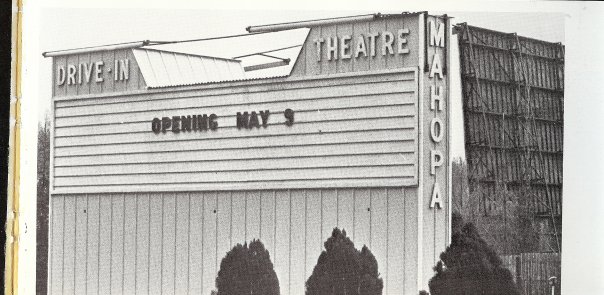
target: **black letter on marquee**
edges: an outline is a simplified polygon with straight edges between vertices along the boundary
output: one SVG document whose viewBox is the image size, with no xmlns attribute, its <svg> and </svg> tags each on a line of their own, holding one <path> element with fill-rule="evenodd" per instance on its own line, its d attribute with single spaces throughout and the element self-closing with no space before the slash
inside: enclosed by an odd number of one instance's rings
<svg viewBox="0 0 604 295">
<path fill-rule="evenodd" d="M 168 117 L 163 117 L 162 120 L 162 132 L 165 133 L 167 132 L 165 131 L 171 127 L 171 119 Z"/>
<path fill-rule="evenodd" d="M 173 116 L 172 119 L 172 132 L 175 133 L 179 133 L 180 131 L 180 116 Z"/>
<path fill-rule="evenodd" d="M 191 131 L 191 116 L 181 116 L 181 130 L 184 131 Z"/>
<path fill-rule="evenodd" d="M 294 122 L 294 111 L 288 108 L 288 109 L 285 110 L 284 113 L 285 118 L 287 119 L 285 123 L 288 126 L 292 126 Z"/>
<path fill-rule="evenodd" d="M 161 120 L 157 118 L 154 118 L 152 121 L 152 130 L 155 134 L 159 134 L 161 131 Z"/>
<path fill-rule="evenodd" d="M 217 116 L 216 114 L 210 114 L 209 119 L 209 128 L 212 130 L 216 130 L 218 127 L 218 123 L 216 122 Z"/>
<path fill-rule="evenodd" d="M 248 123 L 249 117 L 248 112 L 244 112 L 243 115 L 241 112 L 237 112 L 237 128 L 239 129 L 244 128 L 248 128 Z"/>
<path fill-rule="evenodd" d="M 249 127 L 247 127 L 251 129 L 253 127 L 259 128 L 260 127 L 260 123 L 259 122 L 257 113 L 254 111 L 252 111 L 249 118 Z"/>
<path fill-rule="evenodd" d="M 270 114 L 269 110 L 264 110 L 266 111 L 261 111 L 259 112 L 262 119 L 262 125 L 265 129 L 266 128 L 268 123 L 268 119 Z"/>
<path fill-rule="evenodd" d="M 193 131 L 197 131 L 198 129 L 197 115 L 193 115 L 192 118 L 192 129 Z"/>
<path fill-rule="evenodd" d="M 201 130 L 206 131 L 208 126 L 208 118 L 206 114 L 202 115 L 197 115 L 198 125 L 199 130 Z"/>
</svg>

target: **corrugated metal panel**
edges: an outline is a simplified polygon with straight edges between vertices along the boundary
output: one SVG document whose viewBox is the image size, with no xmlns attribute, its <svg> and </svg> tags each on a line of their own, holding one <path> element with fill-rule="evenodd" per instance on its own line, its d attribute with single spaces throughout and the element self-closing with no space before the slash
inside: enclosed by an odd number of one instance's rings
<svg viewBox="0 0 604 295">
<path fill-rule="evenodd" d="M 240 60 L 243 67 L 258 65 L 278 61 L 275 59 L 260 55 L 254 55 L 254 53 L 265 52 L 272 56 L 291 60 L 288 65 L 246 72 L 244 80 L 259 79 L 263 79 L 273 77 L 285 77 L 289 75 L 297 61 L 301 47 L 296 45 L 301 45 L 306 38 L 310 29 L 306 28 L 296 29 L 276 32 L 272 32 L 267 34 L 252 34 L 241 36 L 234 38 L 223 38 L 208 40 L 202 42 L 186 43 L 164 44 L 144 48 L 160 48 L 163 50 L 203 56 L 219 57 L 229 59 L 236 57 Z M 237 65 L 231 63 L 231 67 Z"/>
<path fill-rule="evenodd" d="M 151 88 L 188 85 L 227 81 L 240 80 L 245 79 L 245 73 L 239 61 L 214 57 L 186 54 L 146 48 L 138 48 L 132 50 L 148 87 Z"/>
<path fill-rule="evenodd" d="M 123 97 L 116 103 L 105 103 L 104 99 L 87 99 L 87 105 L 63 106 L 62 102 L 56 102 L 54 150 L 54 192 L 78 192 L 199 190 L 279 188 L 413 185 L 417 184 L 417 126 L 418 95 L 416 72 L 412 70 L 375 73 L 361 77 L 356 75 L 334 76 L 327 79 L 292 82 L 284 81 L 273 85 L 232 87 L 226 92 L 222 89 L 185 93 L 172 98 L 168 92 L 145 96 L 149 100 L 141 101 L 135 96 Z M 151 120 L 155 117 L 217 113 L 218 131 L 154 134 L 151 130 Z M 268 110 L 272 111 L 268 126 L 257 130 L 239 130 L 236 126 L 236 112 Z M 295 124 L 289 127 L 284 124 L 283 110 L 288 108 L 296 110 Z"/>
<path fill-rule="evenodd" d="M 416 292 L 417 246 L 417 188 L 390 188 L 282 190 L 188 193 L 139 193 L 91 195 L 56 195 L 52 197 L 52 262 L 50 272 L 50 294 L 88 294 L 107 293 L 110 289 L 112 294 L 187 293 L 208 294 L 215 289 L 215 280 L 222 258 L 235 244 L 260 238 L 268 250 L 279 280 L 281 294 L 304 294 L 304 284 L 310 275 L 323 248 L 323 242 L 329 237 L 334 227 L 344 228 L 358 249 L 366 244 L 376 257 L 380 275 L 384 282 L 383 294 L 412 294 Z"/>
</svg>

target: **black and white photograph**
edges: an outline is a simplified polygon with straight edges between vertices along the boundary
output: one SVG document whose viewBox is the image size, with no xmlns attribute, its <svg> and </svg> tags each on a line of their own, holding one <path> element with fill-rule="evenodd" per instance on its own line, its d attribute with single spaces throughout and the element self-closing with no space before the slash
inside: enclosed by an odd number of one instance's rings
<svg viewBox="0 0 604 295">
<path fill-rule="evenodd" d="M 35 11 L 37 36 L 26 35 L 34 45 L 24 56 L 37 66 L 28 73 L 35 112 L 22 103 L 23 128 L 31 133 L 21 141 L 30 156 L 20 170 L 32 177 L 21 177 L 22 220 L 28 229 L 19 252 L 19 285 L 12 291 L 27 294 L 193 294 L 216 295 L 415 294 L 426 295 L 491 294 L 544 295 L 575 294 L 564 279 L 568 225 L 565 186 L 567 120 L 567 82 L 568 15 L 560 9 L 490 10 L 407 7 L 402 3 L 374 9 L 220 9 L 173 7 L 100 7 L 40 6 Z"/>
</svg>

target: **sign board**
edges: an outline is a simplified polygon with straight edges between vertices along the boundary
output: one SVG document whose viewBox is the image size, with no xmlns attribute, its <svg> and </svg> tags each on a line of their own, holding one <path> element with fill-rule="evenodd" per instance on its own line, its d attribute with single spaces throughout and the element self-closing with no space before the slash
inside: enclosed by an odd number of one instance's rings
<svg viewBox="0 0 604 295">
<path fill-rule="evenodd" d="M 63 97 L 90 95 L 97 95 L 115 92 L 123 92 L 135 90 L 144 89 L 145 87 L 144 79 L 141 74 L 136 60 L 131 49 L 119 49 L 119 50 L 73 54 L 53 57 L 53 94 L 54 98 Z"/>
<path fill-rule="evenodd" d="M 261 238 L 272 256 L 283 294 L 304 294 L 304 284 L 317 260 L 324 241 L 335 227 L 345 228 L 357 246 L 369 245 L 376 258 L 384 283 L 384 294 L 414 294 L 426 288 L 439 255 L 449 243 L 450 197 L 448 59 L 448 18 L 418 13 L 396 15 L 380 15 L 371 20 L 325 24 L 312 26 L 289 76 L 246 80 L 241 65 L 235 61 L 137 48 L 59 56 L 53 58 L 53 110 L 51 160 L 51 187 L 53 214 L 51 282 L 60 282 L 64 289 L 51 285 L 51 293 L 61 293 L 83 282 L 73 275 L 80 264 L 119 259 L 126 268 L 132 259 L 149 268 L 125 270 L 103 265 L 103 271 L 91 274 L 89 289 L 107 293 L 112 287 L 105 273 L 120 286 L 129 286 L 130 274 L 150 278 L 153 272 L 178 272 L 174 265 L 188 264 L 187 275 L 201 278 L 192 283 L 178 279 L 186 276 L 169 276 L 165 284 L 173 284 L 172 291 L 209 294 L 213 288 L 221 256 L 235 244 Z M 124 239 L 114 245 L 125 245 L 118 252 L 99 242 L 114 238 Z M 163 288 L 151 280 L 139 283 L 149 290 Z M 238 73 L 236 78 L 208 73 L 206 66 L 220 73 Z M 74 242 L 87 232 L 95 236 L 84 243 Z M 167 263 L 151 268 L 151 264 L 165 258 Z M 147 253 L 134 259 L 124 253 Z M 111 217 L 109 226 L 98 221 Z M 157 240 L 151 238 L 160 234 L 167 239 Z M 133 237 L 148 244 L 132 243 Z M 155 249 L 166 249 L 175 253 L 162 253 Z"/>
</svg>

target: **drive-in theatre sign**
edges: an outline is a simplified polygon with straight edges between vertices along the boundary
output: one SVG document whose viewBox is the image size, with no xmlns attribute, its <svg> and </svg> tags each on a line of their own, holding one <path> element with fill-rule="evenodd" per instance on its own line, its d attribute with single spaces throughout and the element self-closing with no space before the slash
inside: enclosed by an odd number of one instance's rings
<svg viewBox="0 0 604 295">
<path fill-rule="evenodd" d="M 251 68 L 243 67 L 239 60 L 158 50 L 146 42 L 46 53 L 53 58 L 53 90 L 49 291 L 54 294 L 89 292 L 109 293 L 160 292 L 208 294 L 215 289 L 215 281 L 222 257 L 236 244 L 259 238 L 269 250 L 282 294 L 304 294 L 304 285 L 334 227 L 344 228 L 357 247 L 368 246 L 376 258 L 386 294 L 415 294 L 426 287 L 439 254 L 449 242 L 450 197 L 448 56 L 449 27 L 447 18 L 418 12 L 393 15 L 376 15 L 253 27 L 249 32 L 285 30 L 300 27 L 310 28 L 288 75 L 267 78 L 247 77 Z"/>
</svg>

